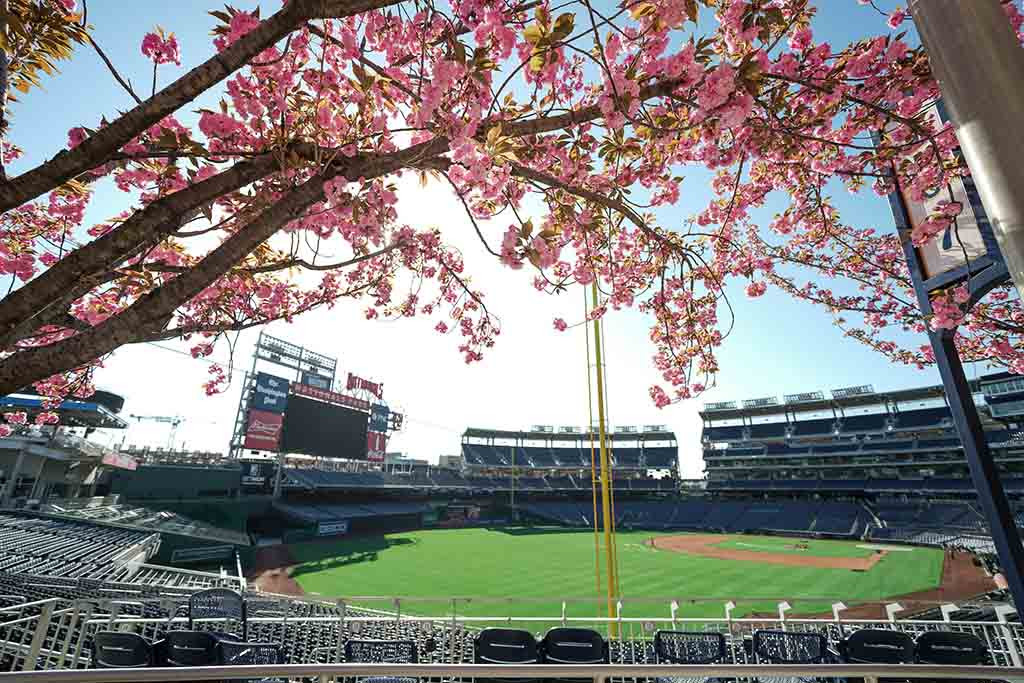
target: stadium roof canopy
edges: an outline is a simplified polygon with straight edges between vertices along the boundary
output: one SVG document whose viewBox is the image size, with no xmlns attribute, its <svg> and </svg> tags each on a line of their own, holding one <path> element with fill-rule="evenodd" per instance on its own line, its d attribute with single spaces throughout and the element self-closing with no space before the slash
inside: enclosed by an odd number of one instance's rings
<svg viewBox="0 0 1024 683">
<path fill-rule="evenodd" d="M 862 391 L 844 395 L 846 390 L 836 389 L 831 392 L 832 397 L 826 397 L 822 391 L 783 396 L 783 400 L 758 399 L 743 401 L 732 401 L 706 404 L 699 414 L 706 420 L 720 420 L 754 416 L 781 415 L 786 412 L 796 411 L 800 412 L 825 410 L 837 407 L 852 407 L 898 402 L 932 399 L 945 397 L 943 385 L 932 385 L 923 387 L 877 392 L 870 387 L 855 387 L 850 389 Z M 982 392 L 987 384 L 1016 376 L 1009 373 L 988 374 L 968 382 L 973 392 Z"/>
<path fill-rule="evenodd" d="M 125 429 L 128 425 L 126 421 L 119 417 L 106 406 L 98 402 L 79 400 L 65 400 L 53 411 L 59 416 L 59 426 Z M 23 411 L 27 413 L 30 420 L 40 413 L 48 411 L 43 407 L 43 397 L 26 394 L 14 394 L 0 397 L 0 411 Z"/>
</svg>

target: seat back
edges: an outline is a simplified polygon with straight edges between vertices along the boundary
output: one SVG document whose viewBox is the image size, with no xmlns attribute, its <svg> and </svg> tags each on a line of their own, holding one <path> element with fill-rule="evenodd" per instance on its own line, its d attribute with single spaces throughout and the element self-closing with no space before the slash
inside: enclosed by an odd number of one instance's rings
<svg viewBox="0 0 1024 683">
<path fill-rule="evenodd" d="M 970 633 L 943 631 L 929 631 L 918 636 L 916 643 L 916 653 L 917 661 L 923 663 L 945 665 L 975 665 L 986 664 L 988 657 L 987 647 L 979 638 Z"/>
<path fill-rule="evenodd" d="M 753 652 L 759 662 L 769 663 L 792 664 L 824 663 L 827 656 L 827 640 L 822 634 L 813 632 L 793 632 L 773 630 L 754 631 L 753 640 Z"/>
<path fill-rule="evenodd" d="M 152 662 L 153 658 L 152 645 L 145 639 L 135 633 L 102 631 L 96 633 L 93 637 L 93 668 L 129 668 L 148 667 Z"/>
<path fill-rule="evenodd" d="M 876 663 L 883 664 L 912 663 L 914 659 L 914 642 L 912 637 L 904 632 L 881 629 L 862 629 L 853 633 L 838 643 L 839 653 L 844 663 Z"/>
<path fill-rule="evenodd" d="M 541 642 L 539 655 L 542 662 L 556 664 L 596 664 L 608 662 L 608 647 L 603 637 L 597 632 L 589 629 L 579 628 L 555 628 L 548 631 Z"/>
<path fill-rule="evenodd" d="M 539 662 L 539 654 L 536 640 L 529 632 L 515 629 L 489 628 L 479 632 L 474 641 L 474 657 L 476 663 L 503 664 L 526 664 Z"/>
<path fill-rule="evenodd" d="M 418 652 L 415 642 L 400 640 L 348 640 L 345 645 L 344 653 L 346 662 L 412 664 L 418 662 Z"/>
<path fill-rule="evenodd" d="M 720 662 L 726 658 L 726 643 L 724 635 L 720 633 L 690 632 L 680 631 L 657 631 L 654 637 L 654 648 L 658 663 L 687 664 L 706 664 Z"/>
<path fill-rule="evenodd" d="M 240 594 L 232 590 L 224 588 L 214 588 L 194 593 L 189 600 L 189 628 L 197 628 L 197 620 L 210 618 L 233 620 L 240 624 L 243 641 L 247 636 L 247 627 L 246 623 L 247 613 L 245 602 Z"/>
<path fill-rule="evenodd" d="M 205 666 L 218 664 L 220 660 L 217 638 L 208 632 L 196 631 L 166 631 L 163 646 L 163 657 L 167 665 L 172 667 Z"/>
</svg>

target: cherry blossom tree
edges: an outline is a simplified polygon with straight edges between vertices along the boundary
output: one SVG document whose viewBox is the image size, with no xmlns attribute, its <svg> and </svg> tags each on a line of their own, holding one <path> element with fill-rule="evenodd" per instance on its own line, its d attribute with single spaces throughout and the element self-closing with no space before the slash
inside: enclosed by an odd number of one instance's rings
<svg viewBox="0 0 1024 683">
<path fill-rule="evenodd" d="M 728 291 L 759 297 L 771 286 L 828 309 L 848 334 L 900 362 L 926 364 L 928 352 L 889 340 L 891 330 L 957 325 L 963 354 L 1024 372 L 1019 301 L 1007 287 L 964 316 L 962 291 L 945 292 L 928 321 L 915 308 L 900 244 L 888 226 L 846 225 L 829 194 L 837 189 L 887 194 L 897 181 L 915 197 L 936 191 L 966 170 L 955 153 L 955 135 L 918 114 L 939 94 L 924 53 L 897 33 L 906 17 L 897 7 L 864 17 L 879 33 L 842 47 L 815 40 L 811 20 L 833 4 L 798 0 L 626 0 L 614 6 L 583 0 L 288 0 L 270 15 L 233 7 L 211 11 L 214 33 L 209 59 L 186 72 L 180 65 L 178 37 L 162 28 L 139 38 L 141 57 L 152 62 L 152 86 L 139 93 L 93 39 L 84 0 L 10 0 L 0 49 L 3 90 L 22 98 L 73 51 L 95 51 L 134 104 L 126 113 L 104 112 L 67 132 L 67 147 L 33 168 L 0 179 L 0 272 L 11 284 L 0 306 L 0 395 L 30 386 L 53 398 L 89 394 L 92 370 L 121 345 L 180 338 L 205 356 L 224 335 L 328 305 L 360 305 L 368 318 L 434 316 L 438 333 L 453 335 L 467 363 L 478 361 L 499 336 L 499 325 L 462 263 L 466 249 L 483 249 L 541 291 L 597 283 L 602 299 L 591 315 L 634 306 L 650 315 L 654 361 L 664 381 L 650 390 L 657 406 L 698 394 L 715 381 L 717 350 L 730 328 Z M 395 207 L 402 175 L 417 176 L 468 215 L 476 235 L 457 244 L 433 225 L 400 222 Z M 666 211 L 686 196 L 685 167 L 712 169 L 714 199 L 692 217 Z M 124 193 L 124 210 L 97 224 L 85 224 L 85 211 L 99 183 L 111 183 Z M 961 207 L 947 203 L 913 237 L 924 243 L 954 223 Z M 8 141 L 18 102 L 7 102 L 0 123 L 5 166 L 24 153 Z M 778 195 L 788 204 L 769 224 L 758 224 L 751 214 Z M 219 105 L 193 116 L 188 105 L 203 93 L 216 93 Z M 221 390 L 228 375 L 212 365 L 208 392 Z M 1007 18 L 1019 32 L 1022 16 L 1006 1 Z M 555 331 L 581 323 L 557 319 Z"/>
</svg>

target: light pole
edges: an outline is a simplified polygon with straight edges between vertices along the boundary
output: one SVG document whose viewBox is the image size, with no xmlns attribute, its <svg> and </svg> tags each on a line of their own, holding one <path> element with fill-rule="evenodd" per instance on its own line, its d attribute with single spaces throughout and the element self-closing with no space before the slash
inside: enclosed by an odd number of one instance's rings
<svg viewBox="0 0 1024 683">
<path fill-rule="evenodd" d="M 909 0 L 909 6 L 958 138 L 964 156 L 973 173 L 974 183 L 993 227 L 994 234 L 1018 293 L 1024 293 L 1024 165 L 1019 160 L 1024 144 L 1024 93 L 1020 82 L 1024 71 L 1024 53 L 998 0 Z"/>
</svg>

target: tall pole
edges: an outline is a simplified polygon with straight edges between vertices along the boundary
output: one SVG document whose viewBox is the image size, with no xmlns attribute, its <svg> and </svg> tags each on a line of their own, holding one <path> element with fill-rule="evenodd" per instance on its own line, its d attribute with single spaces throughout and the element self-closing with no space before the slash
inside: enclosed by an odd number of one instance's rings
<svg viewBox="0 0 1024 683">
<path fill-rule="evenodd" d="M 930 339 L 953 419 L 957 429 L 980 504 L 988 522 L 1003 574 L 1015 605 L 1020 609 L 1024 608 L 1024 547 L 1018 534 L 1014 515 L 1000 478 L 999 472 L 986 438 L 963 366 L 955 345 L 953 329 L 929 332 Z"/>
<path fill-rule="evenodd" d="M 595 341 L 596 387 L 598 414 L 600 458 L 600 479 L 602 499 L 603 527 L 605 546 L 607 586 L 607 607 L 609 620 L 617 617 L 615 607 L 615 585 L 616 581 L 614 559 L 609 476 L 610 468 L 606 437 L 604 389 L 604 380 L 602 370 L 602 349 L 599 317 L 593 320 Z M 592 306 L 595 311 L 599 307 L 596 279 L 592 284 Z M 617 637 L 615 622 L 609 622 L 609 636 Z"/>
<path fill-rule="evenodd" d="M 909 6 L 964 154 L 1011 277 L 1019 293 L 1024 293 L 1024 165 L 1019 160 L 1024 145 L 1024 91 L 1021 87 L 1021 76 L 1024 72 L 1024 50 L 1018 42 L 998 0 L 909 0 Z"/>
</svg>

